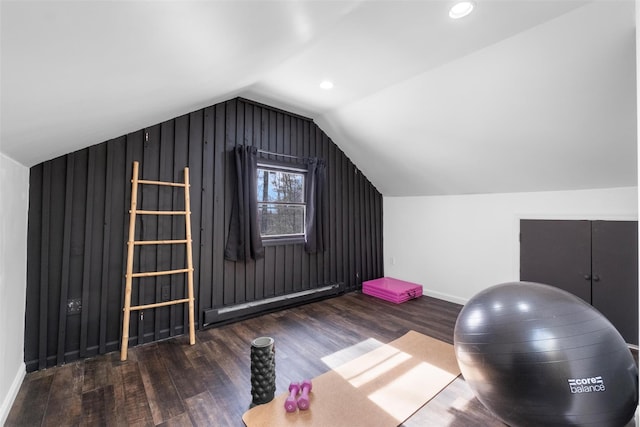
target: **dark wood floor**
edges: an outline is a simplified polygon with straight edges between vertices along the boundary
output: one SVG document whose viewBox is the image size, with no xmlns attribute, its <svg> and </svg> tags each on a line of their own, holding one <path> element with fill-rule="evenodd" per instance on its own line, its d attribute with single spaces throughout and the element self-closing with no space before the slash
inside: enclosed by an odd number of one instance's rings
<svg viewBox="0 0 640 427">
<path fill-rule="evenodd" d="M 425 296 L 398 306 L 355 292 L 338 297 L 198 332 L 196 345 L 189 347 L 187 338 L 183 337 L 131 348 L 127 362 L 120 362 L 118 352 L 28 374 L 7 419 L 6 426 L 98 426 L 244 426 L 241 417 L 251 404 L 250 383 L 250 342 L 261 335 L 275 338 L 276 353 L 276 394 L 285 393 L 290 382 L 315 377 L 329 370 L 327 363 L 339 363 L 358 356 L 379 342 L 386 343 L 412 330 L 452 343 L 454 324 L 461 306 Z M 458 378 L 403 424 L 407 427 L 430 426 L 503 426 L 474 397 L 464 380 Z"/>
</svg>

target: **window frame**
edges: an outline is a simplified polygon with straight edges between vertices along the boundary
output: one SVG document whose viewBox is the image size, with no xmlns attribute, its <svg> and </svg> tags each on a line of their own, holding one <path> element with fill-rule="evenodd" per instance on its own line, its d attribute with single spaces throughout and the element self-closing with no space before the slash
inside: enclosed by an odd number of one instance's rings
<svg viewBox="0 0 640 427">
<path fill-rule="evenodd" d="M 303 166 L 299 166 L 281 162 L 261 159 L 257 163 L 257 167 L 256 174 L 259 182 L 259 178 L 258 170 L 267 170 L 271 171 L 293 173 L 302 175 L 303 179 L 303 202 L 263 202 L 259 200 L 257 189 L 258 182 L 256 182 L 256 201 L 258 213 L 262 205 L 267 204 L 294 205 L 299 205 L 303 206 L 303 233 L 299 234 L 281 235 L 262 235 L 262 231 L 259 223 L 258 225 L 263 246 L 267 246 L 289 244 L 306 243 L 307 205 L 307 179 L 308 169 Z"/>
</svg>

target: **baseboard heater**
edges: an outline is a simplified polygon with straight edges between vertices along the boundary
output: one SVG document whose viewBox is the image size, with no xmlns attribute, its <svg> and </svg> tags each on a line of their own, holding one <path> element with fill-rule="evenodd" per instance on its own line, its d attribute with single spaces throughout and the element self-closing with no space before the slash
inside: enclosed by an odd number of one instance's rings
<svg viewBox="0 0 640 427">
<path fill-rule="evenodd" d="M 204 310 L 203 326 L 205 327 L 232 320 L 239 320 L 246 317 L 296 305 L 331 296 L 337 295 L 344 292 L 344 283 L 336 283 L 330 285 L 317 288 L 264 299 L 221 308 Z"/>
</svg>

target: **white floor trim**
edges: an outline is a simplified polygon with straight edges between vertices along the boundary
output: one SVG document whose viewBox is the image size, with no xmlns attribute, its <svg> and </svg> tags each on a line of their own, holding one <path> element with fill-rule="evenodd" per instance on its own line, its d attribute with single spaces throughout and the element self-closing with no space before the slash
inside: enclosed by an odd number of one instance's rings
<svg viewBox="0 0 640 427">
<path fill-rule="evenodd" d="M 443 293 L 423 288 L 423 295 L 432 297 L 450 302 L 458 304 L 465 305 L 468 301 L 468 299 L 465 299 L 448 294 Z"/>
<path fill-rule="evenodd" d="M 7 394 L 2 402 L 2 406 L 0 408 L 0 425 L 4 425 L 6 421 L 12 406 L 19 391 L 26 374 L 26 365 L 22 362 Z"/>
</svg>

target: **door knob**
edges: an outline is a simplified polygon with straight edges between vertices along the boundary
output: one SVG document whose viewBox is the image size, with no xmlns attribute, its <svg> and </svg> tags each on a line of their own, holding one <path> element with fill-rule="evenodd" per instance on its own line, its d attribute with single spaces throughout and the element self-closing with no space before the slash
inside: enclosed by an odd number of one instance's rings
<svg viewBox="0 0 640 427">
<path fill-rule="evenodd" d="M 591 275 L 589 274 L 585 274 L 584 277 L 585 280 L 591 280 Z"/>
<path fill-rule="evenodd" d="M 600 280 L 599 276 L 597 275 L 593 275 L 593 281 L 597 282 L 598 281 Z"/>
</svg>

